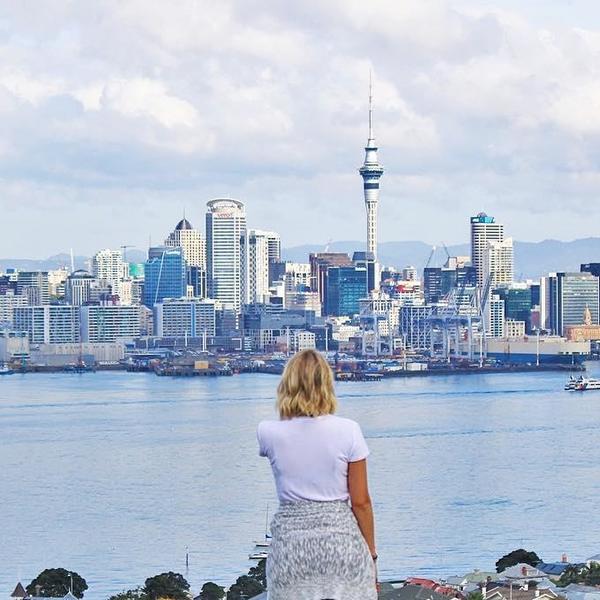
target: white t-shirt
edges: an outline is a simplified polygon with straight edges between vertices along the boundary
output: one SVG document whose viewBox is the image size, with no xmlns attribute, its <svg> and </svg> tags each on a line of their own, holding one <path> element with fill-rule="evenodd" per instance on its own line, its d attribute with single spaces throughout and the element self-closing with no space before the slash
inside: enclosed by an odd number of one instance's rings
<svg viewBox="0 0 600 600">
<path fill-rule="evenodd" d="M 352 420 L 332 415 L 324 415 L 317 417 L 302 417 L 273 421 L 263 421 L 258 425 L 257 434 L 259 446 L 259 455 L 269 457 L 275 480 L 278 497 L 281 502 L 305 500 L 320 501 L 345 501 L 349 499 L 347 479 L 348 463 L 365 459 L 369 454 L 360 426 Z"/>
</svg>

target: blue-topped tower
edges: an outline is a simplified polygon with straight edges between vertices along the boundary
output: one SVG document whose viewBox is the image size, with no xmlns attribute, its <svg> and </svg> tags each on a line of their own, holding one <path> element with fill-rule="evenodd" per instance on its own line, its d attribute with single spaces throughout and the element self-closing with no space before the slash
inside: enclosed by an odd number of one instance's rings
<svg viewBox="0 0 600 600">
<path fill-rule="evenodd" d="M 377 248 L 378 238 L 377 234 L 378 218 L 379 184 L 379 180 L 383 174 L 384 170 L 382 165 L 378 162 L 378 148 L 375 142 L 375 138 L 373 130 L 373 121 L 372 82 L 370 76 L 369 87 L 369 110 L 368 115 L 369 127 L 368 140 L 365 149 L 365 157 L 364 164 L 360 167 L 359 172 L 363 179 L 364 196 L 367 216 L 367 252 L 371 254 L 375 263 L 377 263 Z M 374 287 L 379 287 L 376 283 Z"/>
</svg>

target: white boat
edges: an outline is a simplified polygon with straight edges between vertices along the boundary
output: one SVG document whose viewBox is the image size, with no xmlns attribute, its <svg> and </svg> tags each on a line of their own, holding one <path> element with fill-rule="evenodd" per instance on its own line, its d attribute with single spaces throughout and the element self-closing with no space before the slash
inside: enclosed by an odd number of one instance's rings
<svg viewBox="0 0 600 600">
<path fill-rule="evenodd" d="M 265 559 L 268 557 L 268 553 L 263 551 L 264 552 L 258 552 L 250 554 L 249 557 L 250 560 L 260 560 Z"/>
<path fill-rule="evenodd" d="M 4 364 L 0 365 L 0 375 L 9 375 L 14 373 L 15 372 L 6 365 L 7 364 Z"/>
<path fill-rule="evenodd" d="M 576 392 L 577 391 L 600 390 L 600 379 L 588 378 L 582 378 L 581 382 L 578 382 L 575 388 Z"/>
<path fill-rule="evenodd" d="M 576 378 L 571 375 L 564 387 L 565 390 L 569 391 L 573 391 L 577 389 L 577 385 L 584 379 L 583 376 L 578 376 L 580 377 Z"/>
<path fill-rule="evenodd" d="M 271 541 L 270 537 L 269 539 L 268 537 L 267 539 L 259 541 L 255 541 L 255 546 L 258 548 L 266 548 L 270 547 Z"/>
</svg>

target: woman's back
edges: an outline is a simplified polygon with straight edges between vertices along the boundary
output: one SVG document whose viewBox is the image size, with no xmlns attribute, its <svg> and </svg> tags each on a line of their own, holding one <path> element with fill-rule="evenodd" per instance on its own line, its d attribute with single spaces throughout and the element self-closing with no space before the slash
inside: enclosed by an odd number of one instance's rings
<svg viewBox="0 0 600 600">
<path fill-rule="evenodd" d="M 274 474 L 278 496 L 281 502 L 305 500 L 320 501 L 345 501 L 349 499 L 348 486 L 348 463 L 365 459 L 369 452 L 359 425 L 354 421 L 331 414 L 314 417 L 301 416 L 277 421 L 264 421 L 259 424 L 257 433 L 259 444 L 259 454 L 269 458 Z"/>
</svg>

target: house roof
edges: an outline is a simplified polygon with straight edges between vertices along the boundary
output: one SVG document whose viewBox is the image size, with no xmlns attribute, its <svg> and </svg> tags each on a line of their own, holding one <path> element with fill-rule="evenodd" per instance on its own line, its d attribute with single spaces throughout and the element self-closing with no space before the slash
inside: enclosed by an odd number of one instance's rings
<svg viewBox="0 0 600 600">
<path fill-rule="evenodd" d="M 596 562 L 600 563 L 600 554 L 597 554 L 587 559 L 586 562 Z"/>
<path fill-rule="evenodd" d="M 561 562 L 553 563 L 547 563 L 541 562 L 536 565 L 536 568 L 548 575 L 556 575 L 560 576 L 570 565 L 570 563 Z"/>
<path fill-rule="evenodd" d="M 16 586 L 15 589 L 11 595 L 11 598 L 25 598 L 27 594 L 26 591 L 22 585 L 20 581 Z"/>
<path fill-rule="evenodd" d="M 553 600 L 559 597 L 556 593 L 549 589 L 540 589 L 538 588 L 525 590 L 513 587 L 512 592 L 509 587 L 495 587 L 492 591 L 487 593 L 486 600 L 489 600 L 494 598 L 508 600 L 524 600 L 551 599 Z"/>
<path fill-rule="evenodd" d="M 503 579 L 509 579 L 526 580 L 546 577 L 546 573 L 526 563 L 520 563 L 506 569 L 499 574 L 499 577 Z"/>
<path fill-rule="evenodd" d="M 448 597 L 438 593 L 426 587 L 419 585 L 408 584 L 402 587 L 396 588 L 389 586 L 383 586 L 379 595 L 379 600 L 448 600 Z"/>
</svg>

